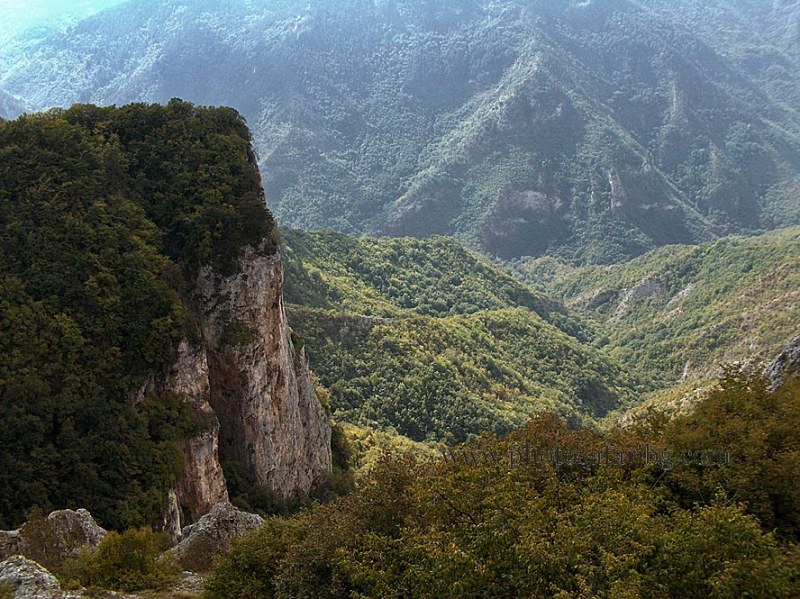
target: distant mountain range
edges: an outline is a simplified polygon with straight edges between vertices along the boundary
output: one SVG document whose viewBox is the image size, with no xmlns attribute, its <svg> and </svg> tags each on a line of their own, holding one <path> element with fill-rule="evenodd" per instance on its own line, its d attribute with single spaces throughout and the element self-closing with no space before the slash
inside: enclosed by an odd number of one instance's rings
<svg viewBox="0 0 800 599">
<path fill-rule="evenodd" d="M 203 104 L 234 106 L 246 116 L 253 131 L 270 207 L 282 224 L 302 228 L 332 228 L 343 232 L 416 236 L 455 235 L 471 247 L 504 259 L 549 254 L 569 263 L 619 262 L 665 244 L 707 242 L 726 234 L 756 232 L 800 222 L 800 3 L 792 1 L 710 0 L 459 1 L 407 0 L 282 0 L 143 0 L 128 2 L 81 21 L 67 31 L 38 39 L 3 44 L 0 60 L 0 113 L 10 117 L 22 110 L 89 102 L 165 101 L 174 96 Z"/>
</svg>

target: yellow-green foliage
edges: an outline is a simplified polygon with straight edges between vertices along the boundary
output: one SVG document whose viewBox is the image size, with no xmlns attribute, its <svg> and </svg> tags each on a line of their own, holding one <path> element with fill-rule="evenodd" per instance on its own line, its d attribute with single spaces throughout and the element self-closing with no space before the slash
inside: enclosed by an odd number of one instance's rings
<svg viewBox="0 0 800 599">
<path fill-rule="evenodd" d="M 663 433 L 666 442 L 677 450 L 713 446 L 730 448 L 732 465 L 725 468 L 706 470 L 699 468 L 687 468 L 676 471 L 671 483 L 687 503 L 703 498 L 710 498 L 722 488 L 730 498 L 746 505 L 749 511 L 757 516 L 767 529 L 775 529 L 785 538 L 800 539 L 800 487 L 797 483 L 797 474 L 800 470 L 800 379 L 794 376 L 774 393 L 768 393 L 765 380 L 732 373 L 700 403 L 692 414 L 678 417 L 669 422 Z"/>
<path fill-rule="evenodd" d="M 604 433 L 569 428 L 553 417 L 539 417 L 505 439 L 484 436 L 476 443 L 449 451 L 447 460 L 419 463 L 407 456 L 380 459 L 355 493 L 330 504 L 314 507 L 289 521 L 275 521 L 233 547 L 209 578 L 208 598 L 292 597 L 339 598 L 629 597 L 634 598 L 794 598 L 800 581 L 800 557 L 796 524 L 800 512 L 795 483 L 799 417 L 797 384 L 767 398 L 757 380 L 728 380 L 698 413 L 665 426 L 660 423 Z M 558 467 L 547 457 L 540 462 L 521 459 L 527 443 L 531 450 L 566 449 L 586 455 L 641 453 L 644 444 L 657 451 L 672 449 L 675 460 L 654 463 L 563 460 Z M 729 448 L 734 459 L 730 464 L 682 464 L 678 458 L 684 450 Z M 776 526 L 781 540 L 770 531 Z"/>
<path fill-rule="evenodd" d="M 413 441 L 392 430 L 383 431 L 342 422 L 340 426 L 347 440 L 352 452 L 352 466 L 355 477 L 360 478 L 365 476 L 372 470 L 385 454 L 411 454 L 421 460 L 429 460 L 438 459 L 441 455 L 440 451 L 432 445 Z M 439 444 L 440 448 L 445 446 Z"/>
<path fill-rule="evenodd" d="M 76 558 L 65 563 L 61 578 L 68 584 L 78 583 L 84 587 L 123 591 L 133 591 L 162 588 L 175 579 L 179 569 L 163 553 L 170 545 L 165 535 L 154 533 L 150 528 L 128 529 L 123 533 L 109 532 L 101 542 L 96 552 L 85 550 Z"/>
<path fill-rule="evenodd" d="M 636 382 L 626 375 L 623 368 L 584 343 L 593 334 L 572 313 L 514 280 L 511 276 L 449 239 L 358 239 L 341 234 L 285 232 L 286 296 L 292 326 L 305 342 L 315 371 L 328 391 L 336 419 L 372 428 L 393 429 L 416 441 L 461 440 L 485 430 L 507 431 L 543 409 L 558 410 L 564 415 L 579 414 L 591 421 L 632 400 Z"/>
<path fill-rule="evenodd" d="M 606 352 L 624 363 L 639 365 L 647 376 L 661 384 L 672 384 L 686 373 L 692 377 L 716 377 L 721 363 L 742 360 L 772 358 L 796 334 L 800 315 L 800 228 L 795 227 L 754 238 L 729 238 L 698 246 L 668 246 L 653 251 L 628 263 L 611 266 L 590 266 L 576 269 L 557 264 L 551 259 L 515 265 L 530 283 L 581 310 L 604 329 Z M 625 292 L 647 278 L 663 286 L 664 294 L 627 303 L 620 309 Z"/>
</svg>

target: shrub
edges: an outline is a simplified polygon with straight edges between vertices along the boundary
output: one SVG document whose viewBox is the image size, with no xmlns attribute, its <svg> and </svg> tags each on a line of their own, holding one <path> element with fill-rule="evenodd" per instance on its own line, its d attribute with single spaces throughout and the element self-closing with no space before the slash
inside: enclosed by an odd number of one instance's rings
<svg viewBox="0 0 800 599">
<path fill-rule="evenodd" d="M 288 549 L 297 540 L 300 527 L 296 521 L 277 518 L 271 518 L 261 529 L 245 535 L 234 541 L 229 550 L 209 577 L 206 586 L 205 597 L 209 599 L 271 599 L 277 596 L 274 581 Z"/>
<path fill-rule="evenodd" d="M 153 532 L 149 527 L 130 529 L 121 534 L 110 531 L 100 544 L 97 552 L 82 551 L 79 556 L 65 563 L 62 578 L 67 585 L 77 582 L 86 587 L 93 587 L 127 592 L 148 589 L 161 589 L 177 576 L 178 569 L 170 560 L 160 554 L 170 546 L 167 537 Z"/>
</svg>

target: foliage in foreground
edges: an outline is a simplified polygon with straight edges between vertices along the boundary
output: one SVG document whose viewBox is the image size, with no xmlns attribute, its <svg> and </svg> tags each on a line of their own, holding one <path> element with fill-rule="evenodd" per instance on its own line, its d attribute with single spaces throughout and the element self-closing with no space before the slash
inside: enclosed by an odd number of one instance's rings
<svg viewBox="0 0 800 599">
<path fill-rule="evenodd" d="M 64 564 L 61 578 L 70 586 L 77 584 L 84 587 L 128 592 L 149 589 L 161 589 L 174 580 L 178 572 L 177 567 L 162 552 L 169 547 L 169 539 L 164 535 L 154 533 L 150 528 L 128 529 L 122 534 L 113 531 L 108 533 L 101 542 L 96 552 L 85 550 L 77 557 Z"/>
<path fill-rule="evenodd" d="M 797 456 L 800 395 L 796 381 L 775 394 L 765 394 L 762 380 L 729 378 L 696 414 L 668 424 L 655 422 L 640 428 L 601 433 L 569 428 L 553 417 L 540 417 L 502 441 L 486 436 L 477 444 L 451 451 L 445 461 L 415 465 L 408 457 L 388 457 L 376 465 L 355 494 L 309 510 L 291 519 L 273 518 L 260 530 L 238 541 L 220 562 L 208 581 L 208 598 L 483 597 L 580 597 L 677 598 L 794 597 L 800 581 L 800 556 L 795 525 L 800 506 L 793 482 Z M 527 442 L 530 451 L 563 448 L 587 456 L 610 449 L 610 455 L 629 456 L 624 464 L 619 460 L 563 460 L 557 468 L 550 459 L 522 459 Z M 680 452 L 697 449 L 729 449 L 730 463 L 680 464 Z M 653 450 L 674 449 L 672 468 L 667 460 L 636 463 L 645 443 Z"/>
</svg>

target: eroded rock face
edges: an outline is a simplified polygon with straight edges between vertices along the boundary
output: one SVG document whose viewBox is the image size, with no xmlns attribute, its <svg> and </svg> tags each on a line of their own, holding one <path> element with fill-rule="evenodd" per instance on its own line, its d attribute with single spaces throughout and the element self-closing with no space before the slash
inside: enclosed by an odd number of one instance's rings
<svg viewBox="0 0 800 599">
<path fill-rule="evenodd" d="M 661 298 L 667 294 L 667 288 L 659 279 L 648 277 L 640 281 L 630 289 L 625 290 L 624 295 L 615 312 L 613 318 L 620 319 L 627 316 L 633 305 L 646 299 L 655 298 Z"/>
<path fill-rule="evenodd" d="M 197 310 L 202 316 L 202 335 L 207 354 L 211 406 L 220 422 L 219 451 L 222 459 L 237 462 L 252 483 L 268 486 L 285 495 L 298 491 L 305 494 L 325 479 L 332 469 L 330 441 L 331 429 L 329 418 L 316 396 L 308 371 L 307 355 L 302 351 L 296 352 L 292 344 L 283 303 L 283 272 L 280 254 L 269 255 L 247 248 L 237 273 L 224 278 L 208 267 L 200 269 L 195 287 Z"/>
<path fill-rule="evenodd" d="M 59 599 L 63 597 L 60 585 L 56 578 L 47 570 L 37 563 L 19 555 L 15 555 L 0 563 L 0 585 L 7 585 L 15 599 Z"/>
<path fill-rule="evenodd" d="M 196 572 L 202 572 L 208 570 L 212 565 L 215 556 L 227 550 L 232 540 L 251 530 L 257 529 L 264 524 L 264 520 L 260 516 L 239 510 L 229 503 L 219 503 L 211 511 L 200 519 L 197 523 L 184 528 L 181 542 L 169 551 L 184 569 Z"/>
<path fill-rule="evenodd" d="M 184 340 L 179 346 L 178 359 L 172 369 L 169 388 L 180 395 L 211 423 L 209 428 L 198 435 L 183 441 L 184 464 L 182 474 L 174 493 L 179 505 L 187 508 L 195 521 L 207 513 L 216 503 L 228 501 L 228 494 L 224 474 L 220 463 L 218 447 L 219 424 L 210 404 L 211 393 L 207 352 L 205 348 L 193 346 Z M 170 522 L 169 527 L 174 540 L 180 537 L 181 522 Z"/>
<path fill-rule="evenodd" d="M 293 347 L 283 304 L 283 272 L 280 254 L 268 254 L 247 247 L 237 273 L 224 277 L 209 267 L 200 268 L 191 297 L 187 298 L 199 316 L 200 338 L 192 342 L 185 340 L 179 345 L 178 356 L 164 389 L 180 394 L 209 425 L 201 434 L 183 441 L 184 465 L 182 475 L 172 494 L 163 525 L 176 542 L 180 539 L 181 515 L 188 511 L 195 522 L 217 505 L 229 500 L 221 459 L 235 462 L 252 484 L 268 486 L 286 496 L 296 492 L 307 493 L 332 471 L 330 419 L 316 396 L 309 374 L 307 355 Z"/>
<path fill-rule="evenodd" d="M 796 375 L 800 375 L 800 334 L 797 334 L 792 340 L 784 349 L 766 368 L 764 373 L 770 382 L 769 391 L 774 391 L 783 385 L 787 378 Z"/>
</svg>

